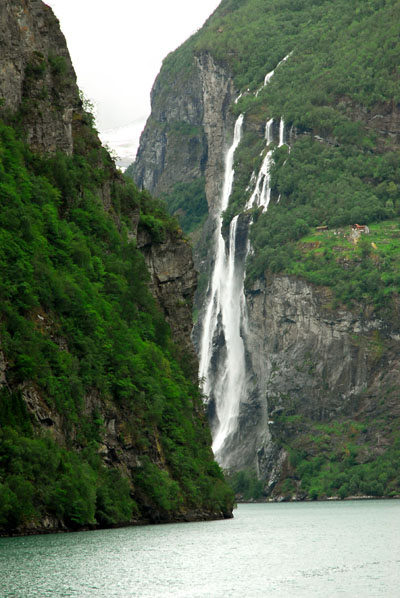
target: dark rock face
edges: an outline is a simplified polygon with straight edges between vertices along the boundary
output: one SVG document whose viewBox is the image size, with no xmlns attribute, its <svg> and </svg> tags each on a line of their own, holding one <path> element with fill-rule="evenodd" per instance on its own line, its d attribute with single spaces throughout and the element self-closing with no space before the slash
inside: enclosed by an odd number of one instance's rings
<svg viewBox="0 0 400 598">
<path fill-rule="evenodd" d="M 275 418 L 283 413 L 287 415 L 300 415 L 310 421 L 322 423 L 336 421 L 343 417 L 362 418 L 371 413 L 379 414 L 379 396 L 392 386 L 400 384 L 400 335 L 398 330 L 371 314 L 355 314 L 346 310 L 330 310 L 331 294 L 327 289 L 316 287 L 294 277 L 274 276 L 256 285 L 247 294 L 249 321 L 248 349 L 251 356 L 251 370 L 256 381 L 253 404 L 243 406 L 240 417 L 239 431 L 247 438 L 249 447 L 256 447 L 256 468 L 269 486 L 273 488 L 285 464 L 285 452 L 276 445 L 277 433 Z M 289 428 L 279 431 L 279 437 L 291 438 L 296 431 Z M 389 412 L 394 416 L 400 409 L 394 402 Z M 249 457 L 247 465 L 254 465 Z"/>
<path fill-rule="evenodd" d="M 4 102 L 4 109 L 11 112 L 20 111 L 19 119 L 27 136 L 27 140 L 32 149 L 40 152 L 53 153 L 58 149 L 71 155 L 73 149 L 72 126 L 74 113 L 81 105 L 76 84 L 76 78 L 64 37 L 60 30 L 58 21 L 50 8 L 40 0 L 4 0 L 0 7 L 0 37 L 1 41 L 0 64 L 0 97 Z"/>
<path fill-rule="evenodd" d="M 158 76 L 151 92 L 152 112 L 141 138 L 137 158 L 130 172 L 135 182 L 156 195 L 171 190 L 176 182 L 190 182 L 202 176 L 206 176 L 206 193 L 210 211 L 219 195 L 224 153 L 233 129 L 227 125 L 233 122 L 228 113 L 228 109 L 234 98 L 234 88 L 232 78 L 225 68 L 215 62 L 211 55 L 206 53 L 196 57 L 189 77 L 182 82 L 173 82 L 165 91 Z"/>
<path fill-rule="evenodd" d="M 202 235 L 194 250 L 194 262 L 196 270 L 204 277 L 208 275 L 213 257 L 213 235 L 216 224 L 215 210 L 222 191 L 224 163 L 224 156 L 232 140 L 234 120 L 228 109 L 235 97 L 235 90 L 232 77 L 225 67 L 217 63 L 210 54 L 204 53 L 194 58 L 194 63 L 189 76 L 182 81 L 168 82 L 167 88 L 162 83 L 161 74 L 156 80 L 151 94 L 152 112 L 142 136 L 136 161 L 130 168 L 130 174 L 138 185 L 146 188 L 156 195 L 170 191 L 176 182 L 190 182 L 204 175 L 206 196 L 209 209 L 209 217 L 204 225 Z M 206 289 L 201 288 L 196 294 L 195 303 L 201 313 Z M 198 335 L 198 330 L 194 330 L 195 343 Z"/>
<path fill-rule="evenodd" d="M 393 102 L 380 105 L 371 110 L 365 108 L 352 102 L 345 101 L 344 103 L 353 120 L 360 121 L 365 125 L 368 130 L 377 133 L 377 150 L 382 151 L 390 147 L 399 147 L 400 143 L 400 105 Z"/>
<path fill-rule="evenodd" d="M 153 294 L 157 299 L 171 328 L 175 340 L 186 360 L 190 365 L 192 377 L 197 380 L 198 365 L 194 347 L 191 341 L 192 319 L 192 310 L 193 300 L 197 284 L 197 274 L 194 268 L 191 248 L 187 241 L 178 234 L 169 233 L 163 243 L 155 243 L 144 230 L 139 232 L 137 241 L 138 247 L 143 254 L 151 276 L 151 289 Z"/>
<path fill-rule="evenodd" d="M 151 94 L 152 113 L 141 136 L 140 145 L 136 161 L 128 171 L 132 176 L 138 186 L 148 189 L 153 194 L 157 195 L 172 188 L 175 182 L 180 181 L 190 182 L 203 175 L 203 165 L 207 151 L 207 143 L 202 126 L 203 119 L 202 84 L 199 71 L 195 70 L 185 82 L 185 94 L 180 93 L 177 89 L 178 82 L 174 82 L 165 94 L 160 82 L 160 76 L 156 79 Z"/>
</svg>

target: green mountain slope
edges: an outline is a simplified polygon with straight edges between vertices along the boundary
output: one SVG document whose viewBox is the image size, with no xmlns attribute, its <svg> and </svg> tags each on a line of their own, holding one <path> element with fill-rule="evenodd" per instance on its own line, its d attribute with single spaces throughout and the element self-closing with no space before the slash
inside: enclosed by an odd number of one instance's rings
<svg viewBox="0 0 400 598">
<path fill-rule="evenodd" d="M 17 60 L 21 70 L 4 69 L 0 127 L 0 534 L 50 531 L 136 523 L 231 517 L 233 496 L 213 458 L 201 395 L 196 383 L 197 366 L 181 339 L 175 344 L 162 307 L 149 291 L 152 283 L 144 257 L 136 245 L 140 236 L 155 253 L 186 244 L 176 221 L 167 216 L 162 205 L 124 179 L 100 143 L 90 115 L 82 109 L 67 51 L 56 19 L 48 7 L 35 1 L 25 7 L 26 28 L 10 37 L 0 60 Z M 1 10 L 12 30 L 19 0 L 8 0 Z M 23 78 L 21 103 L 14 105 L 10 90 L 20 89 L 15 72 Z M 25 29 L 35 32 L 27 39 L 33 46 L 26 46 Z M 176 296 L 175 302 L 191 302 L 190 293 L 186 299 Z"/>
<path fill-rule="evenodd" d="M 2 124 L 0 185 L 1 203 L 1 345 L 3 369 L 0 399 L 0 527 L 11 530 L 50 516 L 58 519 L 68 527 L 127 522 L 137 519 L 170 519 L 188 510 L 226 511 L 228 495 L 221 474 L 211 457 L 209 433 L 203 419 L 201 399 L 197 387 L 184 376 L 167 324 L 148 289 L 149 276 L 142 255 L 128 238 L 132 210 L 142 210 L 144 227 L 151 218 L 161 236 L 176 228 L 149 197 L 117 178 L 112 191 L 113 212 L 120 222 L 119 228 L 105 211 L 97 194 L 98 177 L 105 177 L 112 168 L 104 151 L 97 149 L 106 164 L 96 170 L 81 153 L 69 158 L 60 153 L 53 158 L 38 158 L 16 139 L 12 129 Z M 129 471 L 122 455 L 111 456 L 106 468 L 101 452 L 107 416 L 117 420 L 119 450 L 134 453 L 135 466 Z M 33 401 L 37 418 L 41 416 L 40 426 L 25 404 Z"/>
</svg>

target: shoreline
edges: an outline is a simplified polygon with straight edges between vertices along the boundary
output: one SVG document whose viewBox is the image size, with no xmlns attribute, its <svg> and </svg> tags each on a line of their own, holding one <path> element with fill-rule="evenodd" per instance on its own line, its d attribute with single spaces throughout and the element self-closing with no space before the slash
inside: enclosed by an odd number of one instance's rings
<svg viewBox="0 0 400 598">
<path fill-rule="evenodd" d="M 222 513 L 210 513 L 194 511 L 187 512 L 179 516 L 171 517 L 171 519 L 159 520 L 141 519 L 110 525 L 89 525 L 77 528 L 67 528 L 60 522 L 55 522 L 53 527 L 46 527 L 44 524 L 30 527 L 27 527 L 9 531 L 0 530 L 0 538 L 25 537 L 43 535 L 84 532 L 89 532 L 110 529 L 118 529 L 130 527 L 140 527 L 150 525 L 164 525 L 180 523 L 188 523 L 203 522 L 233 519 L 233 509 L 230 516 Z"/>
<path fill-rule="evenodd" d="M 318 499 L 312 499 L 308 497 L 304 498 L 300 498 L 283 496 L 278 496 L 273 498 L 267 497 L 264 499 L 252 499 L 248 500 L 240 499 L 236 499 L 236 504 L 267 504 L 295 502 L 332 502 L 366 500 L 393 500 L 400 499 L 400 495 L 390 496 L 355 495 L 342 498 L 338 496 L 334 496 Z"/>
</svg>

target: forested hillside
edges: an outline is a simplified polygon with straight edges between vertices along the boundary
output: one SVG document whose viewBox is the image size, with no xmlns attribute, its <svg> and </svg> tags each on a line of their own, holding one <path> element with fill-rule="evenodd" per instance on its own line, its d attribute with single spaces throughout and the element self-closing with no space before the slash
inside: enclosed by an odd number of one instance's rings
<svg viewBox="0 0 400 598">
<path fill-rule="evenodd" d="M 124 179 L 99 141 L 92 116 L 83 110 L 63 37 L 53 13 L 40 1 L 9 0 L 2 8 L 2 24 L 8 19 L 11 32 L 2 57 L 22 64 L 22 101 L 15 105 L 11 92 L 19 89 L 14 69 L 4 68 L 0 132 L 0 533 L 21 533 L 151 522 L 231 516 L 232 496 L 211 453 L 209 433 L 197 380 L 197 363 L 184 347 L 191 342 L 180 335 L 178 348 L 172 336 L 161 299 L 159 304 L 150 292 L 156 286 L 158 253 L 177 251 L 186 260 L 186 243 L 175 219 L 168 217 L 160 203 Z M 186 289 L 187 295 L 179 296 L 179 286 L 164 272 L 164 281 L 173 296 L 181 319 L 190 314 L 193 287 Z M 153 280 L 138 245 L 153 253 Z M 23 3 L 25 28 L 12 30 Z M 26 29 L 35 34 L 25 38 Z"/>
</svg>

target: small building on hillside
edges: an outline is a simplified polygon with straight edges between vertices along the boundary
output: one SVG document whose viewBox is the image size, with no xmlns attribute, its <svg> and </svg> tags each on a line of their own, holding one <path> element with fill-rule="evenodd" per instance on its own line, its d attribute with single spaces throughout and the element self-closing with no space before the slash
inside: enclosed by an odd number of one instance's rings
<svg viewBox="0 0 400 598">
<path fill-rule="evenodd" d="M 370 233 L 369 227 L 366 225 L 353 224 L 352 227 L 353 231 L 368 234 Z"/>
</svg>

